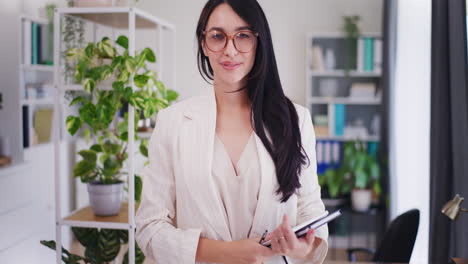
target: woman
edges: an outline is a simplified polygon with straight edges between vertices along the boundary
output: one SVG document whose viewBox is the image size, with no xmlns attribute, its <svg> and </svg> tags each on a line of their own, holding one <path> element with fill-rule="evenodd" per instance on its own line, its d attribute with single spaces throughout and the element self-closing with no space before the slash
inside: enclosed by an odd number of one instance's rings
<svg viewBox="0 0 468 264">
<path fill-rule="evenodd" d="M 182 101 L 159 112 L 155 131 L 150 142 L 149 152 L 150 164 L 145 170 L 143 196 L 136 218 L 137 228 L 136 239 L 144 254 L 158 263 L 283 263 L 283 259 L 291 263 L 322 263 L 326 255 L 328 231 L 326 227 L 310 230 L 305 238 L 297 239 L 290 227 L 322 214 L 324 210 L 316 175 L 315 138 L 309 111 L 305 108 L 294 104 L 284 95 L 278 74 L 269 27 L 262 9 L 255 0 L 209 0 L 202 11 L 196 31 L 198 42 L 198 64 L 200 72 L 205 79 L 213 80 L 213 93 L 208 96 L 201 96 Z M 265 240 L 272 240 L 271 249 L 258 244 L 260 237 L 265 230 L 270 231 Z"/>
</svg>

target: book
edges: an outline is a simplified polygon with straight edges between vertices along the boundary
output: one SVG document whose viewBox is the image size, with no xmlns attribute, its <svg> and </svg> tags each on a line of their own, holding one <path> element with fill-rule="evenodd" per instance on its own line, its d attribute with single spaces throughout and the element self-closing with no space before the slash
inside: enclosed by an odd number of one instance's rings
<svg viewBox="0 0 468 264">
<path fill-rule="evenodd" d="M 25 105 L 26 106 L 22 106 L 22 117 L 23 125 L 22 123 L 23 131 L 23 146 L 24 148 L 28 148 L 30 145 L 30 138 L 29 131 L 30 127 L 29 126 L 29 106 Z"/>
<path fill-rule="evenodd" d="M 360 37 L 358 40 L 357 49 L 357 59 L 356 57 L 357 65 L 357 71 L 360 72 L 364 71 L 364 38 Z"/>
<path fill-rule="evenodd" d="M 380 74 L 382 71 L 382 65 L 383 57 L 382 59 L 383 49 L 382 51 L 383 45 L 382 40 L 378 38 L 377 37 L 374 41 L 374 46 L 373 50 L 374 54 L 373 58 L 374 72 Z"/>
<path fill-rule="evenodd" d="M 22 44 L 23 54 L 22 63 L 26 65 L 30 65 L 31 64 L 32 52 L 31 54 L 32 44 L 32 38 L 31 40 L 32 34 L 31 32 L 32 28 L 31 21 L 25 20 L 23 22 L 23 30 L 22 35 L 23 39 Z"/>
<path fill-rule="evenodd" d="M 31 33 L 31 53 L 32 55 L 31 60 L 31 64 L 35 64 L 34 65 L 39 63 L 39 52 L 38 48 L 39 36 L 39 26 L 37 23 L 33 22 L 31 24 L 32 28 Z"/>
<path fill-rule="evenodd" d="M 364 40 L 364 71 L 368 72 L 372 72 L 373 70 L 373 61 L 374 63 L 373 54 L 373 38 L 371 37 L 365 37 Z"/>
<path fill-rule="evenodd" d="M 376 84 L 372 82 L 355 82 L 351 84 L 349 97 L 354 98 L 375 98 L 376 90 Z"/>
<path fill-rule="evenodd" d="M 345 120 L 345 105 L 343 104 L 335 104 L 335 129 L 334 134 L 337 136 L 343 136 L 344 132 Z"/>
</svg>

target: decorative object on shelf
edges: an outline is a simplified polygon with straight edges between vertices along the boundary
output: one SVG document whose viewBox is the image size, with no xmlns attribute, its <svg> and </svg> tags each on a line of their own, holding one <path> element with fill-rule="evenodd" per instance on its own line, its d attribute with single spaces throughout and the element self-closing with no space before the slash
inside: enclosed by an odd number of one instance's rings
<svg viewBox="0 0 468 264">
<path fill-rule="evenodd" d="M 465 199 L 458 194 L 456 194 L 456 196 L 451 200 L 444 205 L 441 211 L 441 212 L 452 220 L 456 220 L 460 212 L 468 212 L 468 209 L 463 208 L 462 209 L 461 204 L 464 200 Z"/>
<path fill-rule="evenodd" d="M 321 97 L 335 97 L 337 96 L 338 88 L 338 81 L 335 79 L 325 78 L 327 79 L 320 79 L 319 82 L 319 92 Z"/>
<path fill-rule="evenodd" d="M 357 66 L 356 65 L 357 53 L 357 42 L 360 35 L 360 30 L 358 24 L 360 20 L 360 16 L 355 15 L 353 16 L 343 16 L 343 25 L 342 30 L 346 37 L 346 48 L 347 46 L 345 70 L 347 72 Z"/>
<path fill-rule="evenodd" d="M 123 53 L 119 54 L 116 47 L 112 44 L 109 38 L 105 37 L 98 43 L 90 43 L 84 48 L 70 49 L 67 53 L 67 59 L 76 61 L 75 80 L 83 85 L 84 91 L 91 97 L 75 96 L 69 105 L 79 104 L 79 116 L 67 116 L 66 127 L 72 136 L 85 124 L 90 128 L 85 134 L 93 137 L 94 145 L 77 153 L 83 158 L 75 165 L 73 171 L 74 177 L 79 177 L 83 183 L 88 183 L 88 190 L 93 190 L 96 181 L 103 185 L 98 188 L 113 188 L 112 184 L 121 185 L 120 177 L 127 172 L 122 171 L 123 165 L 127 158 L 128 130 L 128 117 L 126 113 L 123 120 L 119 121 L 115 129 L 110 128 L 119 109 L 126 104 L 132 105 L 135 109 L 135 121 L 142 114 L 145 118 L 149 118 L 168 105 L 179 96 L 175 91 L 167 89 L 162 82 L 157 79 L 157 73 L 148 69 L 146 64 L 156 62 L 156 58 L 151 48 L 146 48 L 132 56 L 128 56 L 128 38 L 120 35 L 115 42 L 124 49 Z M 112 76 L 116 77 L 111 90 L 104 90 L 98 85 L 104 80 L 111 78 Z M 135 200 L 139 201 L 142 186 L 140 177 L 136 176 L 134 185 L 138 188 L 135 192 Z M 147 157 L 147 140 L 141 140 L 140 150 L 143 156 Z M 138 90 L 133 91 L 130 86 L 131 76 Z M 109 195 L 109 203 L 115 199 L 114 195 Z M 102 212 L 94 211 L 99 216 Z"/>
<path fill-rule="evenodd" d="M 364 122 L 361 118 L 357 118 L 350 124 L 352 125 L 346 125 L 344 128 L 344 136 L 347 138 L 367 138 L 369 135 L 367 128 L 364 126 Z"/>
<path fill-rule="evenodd" d="M 350 89 L 350 95 L 348 95 L 352 98 L 375 98 L 376 96 L 376 84 L 372 82 L 353 82 Z"/>
<path fill-rule="evenodd" d="M 331 197 L 336 197 L 348 194 L 351 190 L 351 200 L 353 209 L 357 211 L 367 211 L 372 203 L 372 191 L 377 197 L 381 194 L 380 175 L 380 166 L 376 157 L 368 153 L 361 141 L 345 141 L 343 153 L 343 160 L 338 168 L 330 168 L 326 170 L 324 174 L 319 177 L 319 182 L 322 186 L 326 186 Z"/>
<path fill-rule="evenodd" d="M 53 118 L 53 109 L 38 109 L 34 114 L 34 120 L 33 124 L 34 130 L 37 134 L 38 139 L 38 143 L 46 143 L 51 141 L 52 126 Z"/>
<path fill-rule="evenodd" d="M 312 70 L 320 72 L 325 70 L 324 61 L 323 49 L 318 45 L 313 45 L 312 48 L 311 57 L 312 55 L 311 62 L 311 66 Z"/>
<path fill-rule="evenodd" d="M 335 54 L 332 48 L 327 48 L 325 52 L 325 66 L 327 71 L 331 71 L 335 69 L 336 69 L 336 59 Z"/>
</svg>

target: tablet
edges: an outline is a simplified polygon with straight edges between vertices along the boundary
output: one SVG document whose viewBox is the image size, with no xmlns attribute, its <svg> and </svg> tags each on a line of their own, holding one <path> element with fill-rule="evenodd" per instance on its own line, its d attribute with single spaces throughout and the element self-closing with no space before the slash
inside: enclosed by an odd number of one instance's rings
<svg viewBox="0 0 468 264">
<path fill-rule="evenodd" d="M 310 228 L 316 229 L 340 216 L 342 214 L 340 210 L 338 210 L 330 214 L 326 211 L 321 215 L 318 217 L 314 218 L 299 225 L 293 228 L 293 230 L 298 238 L 304 237 L 307 233 Z M 262 245 L 269 247 L 271 246 L 271 242 L 270 240 L 262 243 Z"/>
</svg>

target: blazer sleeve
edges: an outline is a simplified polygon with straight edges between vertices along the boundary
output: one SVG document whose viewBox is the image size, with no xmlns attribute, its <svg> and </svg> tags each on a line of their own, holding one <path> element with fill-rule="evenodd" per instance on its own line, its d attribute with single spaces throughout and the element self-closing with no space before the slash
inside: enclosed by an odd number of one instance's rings
<svg viewBox="0 0 468 264">
<path fill-rule="evenodd" d="M 300 180 L 301 186 L 298 192 L 298 208 L 297 223 L 301 223 L 307 220 L 320 215 L 325 211 L 325 207 L 321 199 L 321 193 L 320 186 L 318 183 L 315 144 L 316 146 L 316 140 L 310 113 L 307 108 L 303 108 L 303 120 L 301 128 L 301 135 L 303 147 L 309 159 L 310 164 L 302 169 Z M 325 225 L 315 230 L 315 236 L 321 239 L 321 243 L 308 255 L 307 260 L 303 261 L 296 260 L 295 263 L 323 263 L 328 250 L 328 226 Z"/>
<path fill-rule="evenodd" d="M 146 257 L 158 263 L 170 264 L 173 263 L 195 263 L 195 257 L 201 230 L 195 229 L 188 229 L 184 230 L 175 227 L 176 206 L 175 178 L 174 180 L 171 140 L 170 122 L 164 109 L 157 114 L 156 127 L 151 137 L 148 150 L 149 154 L 149 165 L 142 171 L 143 182 L 142 199 L 136 215 L 136 240 Z"/>
</svg>

